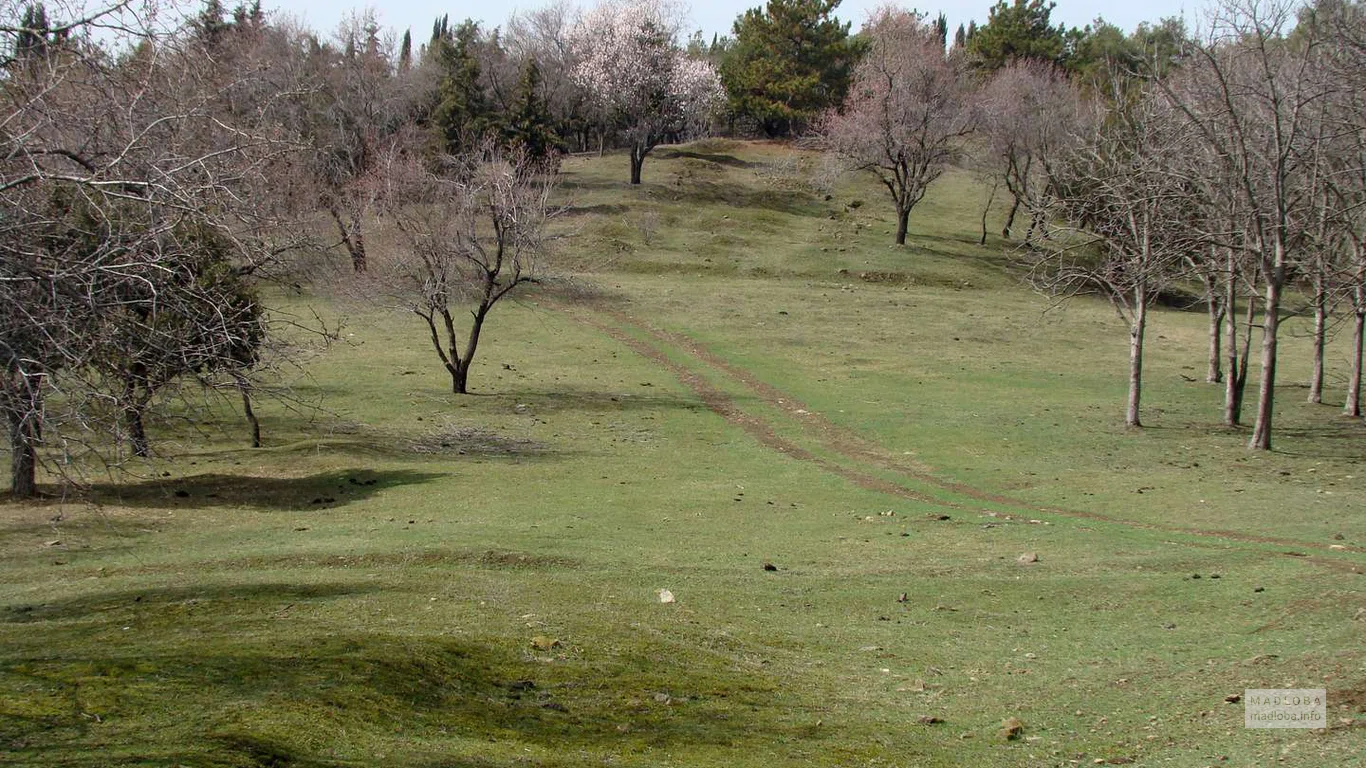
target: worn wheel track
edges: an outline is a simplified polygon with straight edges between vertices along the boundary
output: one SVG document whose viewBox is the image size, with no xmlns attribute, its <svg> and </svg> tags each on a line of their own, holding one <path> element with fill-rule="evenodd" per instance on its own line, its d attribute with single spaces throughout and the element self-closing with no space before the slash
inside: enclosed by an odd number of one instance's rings
<svg viewBox="0 0 1366 768">
<path fill-rule="evenodd" d="M 556 307 L 583 324 L 589 325 L 667 369 L 698 396 L 708 408 L 770 448 L 844 478 L 863 488 L 951 509 L 966 509 L 966 505 L 927 494 L 824 458 L 778 435 L 771 424 L 742 410 L 730 396 L 710 384 L 694 370 L 671 359 L 662 348 L 629 333 L 628 328 L 648 336 L 657 343 L 682 350 L 703 368 L 723 375 L 747 388 L 758 400 L 791 416 L 800 429 L 826 450 L 853 462 L 866 464 L 975 501 L 1003 506 L 1014 510 L 1105 523 L 1134 529 L 1299 549 L 1330 551 L 1330 545 L 1280 537 L 1271 537 L 1226 530 L 1185 528 L 1121 519 L 1093 512 L 1032 503 L 936 476 L 928 466 L 894 454 L 851 429 L 836 424 L 795 398 L 760 380 L 750 372 L 723 359 L 688 336 L 659 327 L 618 310 L 595 309 L 595 314 L 612 318 L 618 325 L 612 325 L 574 309 Z M 1358 566 L 1336 559 L 1310 556 L 1296 550 L 1270 553 L 1353 573 L 1363 572 Z M 1339 552 L 1366 553 L 1362 547 L 1346 547 Z"/>
</svg>

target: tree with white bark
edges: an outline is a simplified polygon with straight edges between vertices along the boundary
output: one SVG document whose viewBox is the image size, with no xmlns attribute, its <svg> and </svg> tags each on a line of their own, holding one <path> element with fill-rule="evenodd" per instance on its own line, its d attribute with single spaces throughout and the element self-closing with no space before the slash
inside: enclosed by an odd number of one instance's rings
<svg viewBox="0 0 1366 768">
<path fill-rule="evenodd" d="M 578 19 L 570 37 L 576 61 L 572 77 L 590 94 L 619 138 L 629 149 L 631 184 L 641 184 L 642 166 L 648 154 L 658 145 L 700 133 L 707 126 L 711 114 L 723 101 L 725 95 L 716 71 L 709 61 L 688 57 L 680 42 L 681 19 L 674 8 L 659 0 L 605 0 Z"/>
</svg>

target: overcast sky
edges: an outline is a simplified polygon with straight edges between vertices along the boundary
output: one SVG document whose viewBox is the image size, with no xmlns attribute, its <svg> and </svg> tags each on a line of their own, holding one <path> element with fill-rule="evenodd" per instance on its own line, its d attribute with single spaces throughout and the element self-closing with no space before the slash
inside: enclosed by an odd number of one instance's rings
<svg viewBox="0 0 1366 768">
<path fill-rule="evenodd" d="M 501 26 L 512 11 L 535 8 L 542 4 L 536 0 L 484 0 L 478 3 L 443 4 L 432 0 L 390 0 L 382 4 L 372 4 L 382 25 L 401 33 L 406 28 L 412 28 L 415 43 L 422 43 L 429 36 L 433 18 L 445 12 L 453 22 L 469 17 L 481 21 L 485 27 Z M 1154 22 L 1165 16 L 1186 15 L 1189 21 L 1191 12 L 1203 6 L 1203 0 L 1157 0 L 1117 3 L 1100 0 L 1058 0 L 1052 20 L 1072 26 L 1083 26 L 1099 16 L 1128 31 L 1144 20 Z M 319 32 L 331 32 L 349 9 L 367 7 L 333 0 L 264 0 L 264 6 L 298 18 Z M 691 4 L 691 28 L 703 30 L 709 36 L 714 33 L 728 34 L 735 18 L 747 8 L 762 5 L 764 0 L 698 0 Z M 926 9 L 931 15 L 942 12 L 948 17 L 951 34 L 958 24 L 974 19 L 982 23 L 993 0 L 944 0 Z M 837 14 L 857 29 L 871 8 L 886 4 L 886 0 L 844 0 Z M 231 8 L 235 2 L 225 2 Z"/>
</svg>

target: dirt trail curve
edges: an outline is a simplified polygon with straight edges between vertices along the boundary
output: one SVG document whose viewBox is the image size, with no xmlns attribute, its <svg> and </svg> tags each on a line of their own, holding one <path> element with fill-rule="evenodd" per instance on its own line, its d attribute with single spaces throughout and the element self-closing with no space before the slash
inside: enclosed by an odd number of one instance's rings
<svg viewBox="0 0 1366 768">
<path fill-rule="evenodd" d="M 1294 539 L 1263 536 L 1235 531 L 1185 528 L 1122 519 L 1088 511 L 1036 504 L 938 477 L 926 465 L 895 453 L 849 429 L 834 423 L 799 400 L 758 379 L 752 373 L 725 360 L 687 336 L 655 326 L 622 311 L 595 308 L 592 313 L 556 304 L 547 304 L 581 323 L 596 329 L 671 372 L 711 410 L 764 445 L 800 461 L 808 462 L 864 488 L 951 509 L 971 509 L 964 501 L 948 499 L 907 486 L 918 484 L 967 500 L 1000 506 L 1016 512 L 1057 516 L 1180 535 L 1290 548 L 1275 554 L 1358 574 L 1366 570 L 1342 559 L 1310 556 L 1300 550 L 1317 550 L 1326 553 L 1366 553 L 1366 549 L 1331 545 Z M 799 430 L 826 451 L 855 464 L 891 472 L 915 482 L 909 485 L 894 482 L 825 458 L 777 434 L 774 425 L 742 409 L 731 396 L 711 385 L 696 369 L 722 375 L 744 386 L 756 399 L 791 416 Z M 697 365 L 695 369 L 669 358 L 668 347 L 684 353 Z"/>
</svg>

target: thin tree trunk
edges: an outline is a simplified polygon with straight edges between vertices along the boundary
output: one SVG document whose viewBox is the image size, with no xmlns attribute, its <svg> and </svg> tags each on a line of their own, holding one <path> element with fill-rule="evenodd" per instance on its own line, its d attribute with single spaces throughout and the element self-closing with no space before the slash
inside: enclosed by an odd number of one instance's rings
<svg viewBox="0 0 1366 768">
<path fill-rule="evenodd" d="M 1227 310 L 1226 297 L 1220 293 L 1216 271 L 1200 270 L 1201 278 L 1204 283 L 1209 324 L 1209 342 L 1207 376 L 1207 383 L 1221 383 L 1223 379 L 1222 363 L 1223 359 L 1222 336 L 1224 316 Z"/>
<path fill-rule="evenodd" d="M 1227 366 L 1228 372 L 1225 389 L 1224 423 L 1228 426 L 1236 426 L 1240 423 L 1243 380 L 1239 374 L 1240 355 L 1239 357 L 1237 304 L 1238 294 L 1238 271 L 1233 249 L 1226 249 L 1225 256 L 1224 311 L 1227 324 Z M 1255 299 L 1249 299 L 1249 328 L 1255 304 Z"/>
<path fill-rule="evenodd" d="M 1252 341 L 1252 332 L 1255 324 L 1257 301 L 1256 296 L 1249 296 L 1243 326 L 1243 339 L 1241 355 L 1238 361 L 1236 371 L 1230 370 L 1229 378 L 1232 382 L 1233 397 L 1231 405 L 1232 420 L 1225 422 L 1234 427 L 1240 423 L 1243 403 L 1245 399 L 1246 385 L 1250 362 L 1250 352 Z M 1236 347 L 1237 342 L 1235 337 L 1230 339 L 1230 344 Z"/>
<path fill-rule="evenodd" d="M 1018 211 L 1021 205 L 1020 197 L 1017 195 L 1013 197 L 1012 204 L 1008 212 L 1006 221 L 1002 230 L 1002 237 L 1008 239 L 1010 238 L 1013 225 Z"/>
<path fill-rule="evenodd" d="M 1327 286 L 1323 266 L 1320 262 L 1316 267 L 1313 282 L 1314 294 L 1313 298 L 1314 318 L 1312 357 L 1312 369 L 1309 385 L 1308 402 L 1317 404 L 1322 402 L 1322 396 L 1324 380 L 1324 365 L 1327 319 Z"/>
<path fill-rule="evenodd" d="M 125 418 L 129 447 L 133 455 L 144 459 L 150 455 L 150 448 L 144 425 L 144 417 L 145 405 L 134 403 L 126 407 Z"/>
<path fill-rule="evenodd" d="M 1279 308 L 1282 278 L 1276 275 L 1266 275 L 1267 284 L 1263 308 L 1263 334 L 1261 368 L 1256 418 L 1249 447 L 1255 450 L 1270 450 L 1272 446 L 1272 434 L 1279 320 Z"/>
<path fill-rule="evenodd" d="M 1359 286 L 1356 290 L 1356 300 L 1357 308 L 1354 314 L 1353 332 L 1351 346 L 1351 360 L 1343 414 L 1352 417 L 1362 416 L 1360 401 L 1363 366 L 1363 346 L 1366 334 L 1366 309 L 1363 305 L 1363 289 Z"/>
<path fill-rule="evenodd" d="M 1146 327 L 1147 300 L 1146 289 L 1141 286 L 1134 291 L 1136 303 L 1131 329 L 1129 385 L 1125 421 L 1127 427 L 1141 427 L 1140 412 L 1144 342 Z"/>
<path fill-rule="evenodd" d="M 994 182 L 991 187 L 989 193 L 988 198 L 982 210 L 981 217 L 981 232 L 979 240 L 979 245 L 986 245 L 988 234 L 987 220 L 994 201 L 997 190 L 999 186 L 999 182 Z"/>
<path fill-rule="evenodd" d="M 468 394 L 468 375 L 479 344 L 482 328 L 488 313 L 491 309 L 491 304 L 481 303 L 480 307 L 474 312 L 474 319 L 470 330 L 464 355 L 456 359 L 454 365 L 450 369 L 452 377 L 452 386 L 454 394 Z"/>
<path fill-rule="evenodd" d="M 251 429 L 251 448 L 261 448 L 261 429 L 259 420 L 254 411 L 251 395 L 251 387 L 245 378 L 239 376 L 234 379 L 242 400 L 245 417 Z"/>
</svg>

